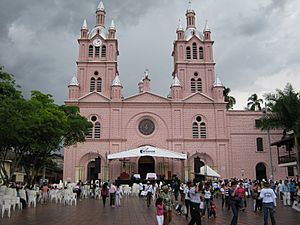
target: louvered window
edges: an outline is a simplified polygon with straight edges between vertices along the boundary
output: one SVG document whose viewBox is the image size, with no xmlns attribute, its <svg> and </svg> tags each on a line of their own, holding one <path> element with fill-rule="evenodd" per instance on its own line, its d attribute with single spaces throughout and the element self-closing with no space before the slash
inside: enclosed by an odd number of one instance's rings
<svg viewBox="0 0 300 225">
<path fill-rule="evenodd" d="M 106 57 L 106 46 L 102 46 L 101 51 L 101 57 Z"/>
<path fill-rule="evenodd" d="M 95 78 L 92 77 L 90 81 L 90 92 L 93 92 L 95 89 Z"/>
<path fill-rule="evenodd" d="M 193 77 L 191 80 L 191 91 L 193 94 L 196 90 L 195 84 L 195 80 Z"/>
<path fill-rule="evenodd" d="M 199 138 L 199 136 L 198 125 L 195 121 L 192 126 L 193 139 L 194 138 Z"/>
<path fill-rule="evenodd" d="M 200 125 L 200 137 L 202 138 L 206 138 L 206 126 L 204 122 L 203 121 Z"/>
<path fill-rule="evenodd" d="M 101 92 L 102 90 L 102 79 L 99 77 L 97 80 L 97 92 Z"/>
<path fill-rule="evenodd" d="M 92 127 L 88 129 L 88 135 L 87 133 L 86 138 L 92 138 L 93 132 L 93 128 Z"/>
<path fill-rule="evenodd" d="M 88 55 L 89 57 L 93 57 L 93 46 L 91 45 L 89 46 Z"/>
<path fill-rule="evenodd" d="M 256 139 L 257 147 L 257 151 L 263 151 L 263 139 L 260 137 Z"/>
<path fill-rule="evenodd" d="M 197 59 L 197 47 L 196 43 L 193 43 L 192 45 L 193 55 L 193 59 Z"/>
<path fill-rule="evenodd" d="M 186 47 L 186 57 L 187 59 L 191 59 L 191 48 L 190 47 Z"/>
<path fill-rule="evenodd" d="M 197 91 L 202 92 L 202 80 L 199 78 L 197 81 Z"/>
<path fill-rule="evenodd" d="M 95 47 L 95 57 L 99 57 L 100 53 L 100 47 Z"/>
<path fill-rule="evenodd" d="M 200 47 L 199 50 L 199 59 L 203 59 L 204 57 L 203 51 L 203 47 Z"/>
<path fill-rule="evenodd" d="M 101 126 L 99 122 L 96 122 L 95 125 L 94 130 L 95 130 L 94 134 L 94 138 L 100 138 L 101 128 Z"/>
</svg>

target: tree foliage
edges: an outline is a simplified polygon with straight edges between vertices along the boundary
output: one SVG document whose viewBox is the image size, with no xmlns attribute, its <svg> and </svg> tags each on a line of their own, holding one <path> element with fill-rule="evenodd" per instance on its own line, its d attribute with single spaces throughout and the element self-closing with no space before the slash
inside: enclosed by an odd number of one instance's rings
<svg viewBox="0 0 300 225">
<path fill-rule="evenodd" d="M 223 91 L 224 99 L 225 102 L 227 102 L 226 108 L 228 109 L 232 109 L 234 104 L 236 104 L 236 99 L 233 97 L 229 95 L 229 94 L 231 90 L 230 88 L 225 87 Z"/>
<path fill-rule="evenodd" d="M 263 100 L 260 98 L 257 97 L 259 96 L 255 93 L 251 95 L 248 99 L 247 108 L 252 111 L 261 111 L 262 109 Z"/>
<path fill-rule="evenodd" d="M 53 153 L 59 150 L 62 144 L 66 146 L 72 145 L 85 140 L 85 136 L 88 132 L 88 128 L 92 125 L 86 119 L 79 114 L 79 108 L 72 106 L 59 106 L 55 104 L 51 95 L 42 93 L 38 91 L 32 91 L 30 99 L 24 99 L 12 76 L 0 69 L 0 148 L 0 164 L 1 178 L 7 183 L 11 180 L 14 173 L 19 167 L 23 167 L 30 178 L 30 182 L 34 182 L 35 177 L 46 164 L 49 164 L 49 159 Z M 5 163 L 8 159 L 12 161 L 11 166 L 11 175 L 9 176 L 5 168 Z"/>
<path fill-rule="evenodd" d="M 298 136 L 300 133 L 300 94 L 294 90 L 291 84 L 287 84 L 284 90 L 277 89 L 275 93 L 270 93 L 266 95 L 267 105 L 271 112 L 263 116 L 261 120 L 260 128 L 264 130 L 271 129 L 275 129 L 280 128 L 288 131 L 293 130 Z"/>
</svg>

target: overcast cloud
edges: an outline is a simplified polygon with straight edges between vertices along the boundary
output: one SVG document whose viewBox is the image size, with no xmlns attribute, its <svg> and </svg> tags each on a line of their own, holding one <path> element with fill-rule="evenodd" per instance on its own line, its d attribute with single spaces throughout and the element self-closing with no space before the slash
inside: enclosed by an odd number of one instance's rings
<svg viewBox="0 0 300 225">
<path fill-rule="evenodd" d="M 260 97 L 264 93 L 273 91 L 277 88 L 283 88 L 288 81 L 298 90 L 300 89 L 300 25 L 300 0 L 193 0 L 192 4 L 197 16 L 196 22 L 198 29 L 202 31 L 206 18 L 208 19 L 214 41 L 214 55 L 216 63 L 216 70 L 224 85 L 232 89 L 232 94 L 237 100 L 236 110 L 244 108 L 250 95 L 256 92 Z M 53 95 L 57 103 L 62 104 L 67 97 L 67 85 L 76 71 L 76 61 L 78 54 L 78 47 L 77 40 L 83 20 L 87 19 L 88 27 L 92 28 L 95 24 L 95 10 L 98 4 L 98 0 L 87 0 L 83 1 L 69 0 L 0 0 L 0 65 L 13 74 L 27 96 L 31 90 L 39 90 Z M 112 17 L 115 21 L 120 50 L 119 63 L 120 78 L 123 84 L 123 95 L 128 96 L 137 93 L 137 84 L 146 68 L 150 68 L 151 87 L 153 92 L 166 96 L 169 91 L 173 67 L 171 53 L 176 30 L 179 18 L 185 24 L 185 13 L 189 0 L 103 0 L 106 10 L 106 25 L 109 26 Z"/>
</svg>

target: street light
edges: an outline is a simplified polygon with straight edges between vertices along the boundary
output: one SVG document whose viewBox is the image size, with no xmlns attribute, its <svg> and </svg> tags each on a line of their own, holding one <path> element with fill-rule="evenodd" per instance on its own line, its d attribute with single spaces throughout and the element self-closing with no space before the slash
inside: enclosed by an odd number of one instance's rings
<svg viewBox="0 0 300 225">
<path fill-rule="evenodd" d="M 271 142 L 270 138 L 270 134 L 269 127 L 268 127 L 267 131 L 268 141 L 269 149 L 269 153 L 270 169 L 270 179 L 272 180 L 274 179 L 273 170 L 272 154 Z M 267 115 L 268 109 L 267 104 L 265 104 L 265 115 Z"/>
</svg>

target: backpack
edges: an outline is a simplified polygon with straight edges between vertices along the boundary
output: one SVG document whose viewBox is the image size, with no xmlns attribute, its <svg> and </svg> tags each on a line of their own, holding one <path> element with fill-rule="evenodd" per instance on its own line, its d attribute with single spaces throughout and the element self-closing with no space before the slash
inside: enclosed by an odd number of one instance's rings
<svg viewBox="0 0 300 225">
<path fill-rule="evenodd" d="M 108 196 L 108 189 L 101 189 L 101 196 Z"/>
</svg>

